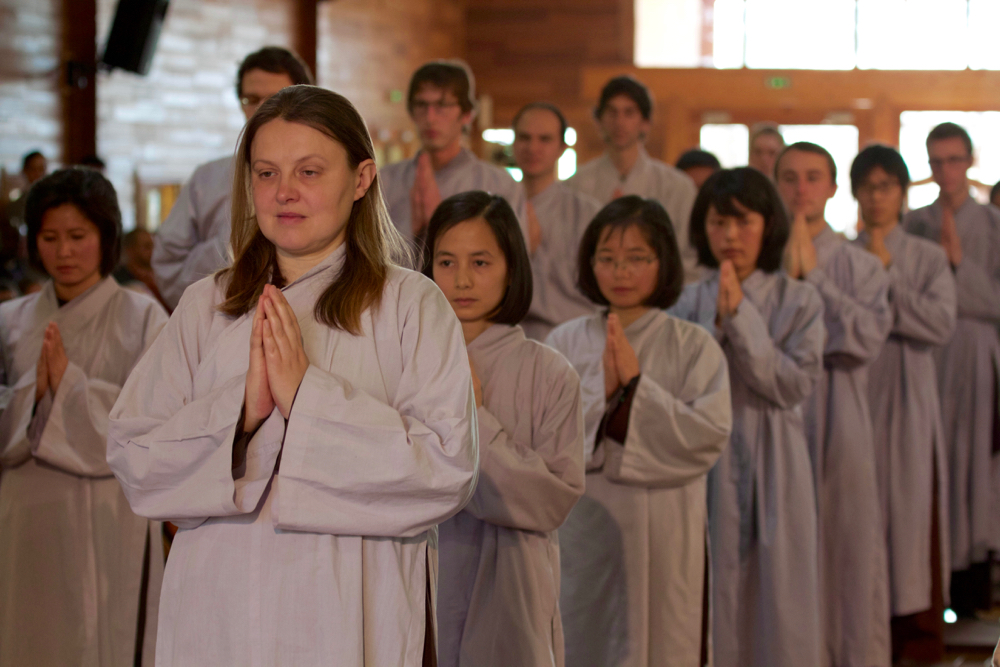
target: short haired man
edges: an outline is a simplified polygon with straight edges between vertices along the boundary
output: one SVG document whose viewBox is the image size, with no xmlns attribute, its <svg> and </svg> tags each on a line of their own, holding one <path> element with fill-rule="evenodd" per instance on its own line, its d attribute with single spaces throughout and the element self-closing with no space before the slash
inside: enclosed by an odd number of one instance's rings
<svg viewBox="0 0 1000 667">
<path fill-rule="evenodd" d="M 413 74 L 408 88 L 407 107 L 419 135 L 421 148 L 415 157 L 386 166 L 379 171 L 382 192 L 391 220 L 406 239 L 420 239 L 438 203 L 447 197 L 470 190 L 482 190 L 503 196 L 515 211 L 528 238 L 528 220 L 527 201 L 522 187 L 503 169 L 479 159 L 463 145 L 463 139 L 475 115 L 475 88 L 472 73 L 462 60 L 431 61 L 422 66 Z"/>
<path fill-rule="evenodd" d="M 682 154 L 675 165 L 677 169 L 687 174 L 694 182 L 697 189 L 713 174 L 722 169 L 721 164 L 716 156 L 710 152 L 699 149 L 691 149 Z"/>
<path fill-rule="evenodd" d="M 676 168 L 650 157 L 643 146 L 651 125 L 652 99 L 647 88 L 637 80 L 629 76 L 619 76 L 610 80 L 602 90 L 594 115 L 607 149 L 604 155 L 581 166 L 568 183 L 574 189 L 594 197 L 603 205 L 619 197 L 630 194 L 656 199 L 666 210 L 674 227 L 685 270 L 685 282 L 692 282 L 696 277 L 697 255 L 690 245 L 688 235 L 689 219 L 697 192 L 692 180 Z"/>
<path fill-rule="evenodd" d="M 175 308 L 186 287 L 229 264 L 230 210 L 233 156 L 229 156 L 203 164 L 197 168 L 155 236 L 152 267 L 163 298 L 170 309 Z M 268 46 L 248 55 L 240 65 L 236 79 L 236 93 L 245 116 L 248 120 L 264 101 L 285 87 L 298 84 L 313 84 L 313 77 L 307 66 L 292 52 L 282 47 Z"/>
<path fill-rule="evenodd" d="M 954 336 L 940 352 L 938 364 L 944 437 L 950 461 L 949 486 L 952 579 L 951 586 L 952 609 L 965 614 L 990 606 L 988 551 L 1000 549 L 993 499 L 998 480 L 994 476 L 997 418 L 997 369 L 1000 365 L 1000 211 L 991 206 L 978 204 L 970 195 L 967 171 L 973 160 L 972 142 L 966 130 L 953 123 L 941 123 L 929 133 L 926 143 L 933 179 L 940 189 L 939 198 L 931 205 L 908 212 L 903 222 L 905 230 L 938 243 L 946 252 L 956 280 L 958 299 L 958 320 Z"/>
<path fill-rule="evenodd" d="M 514 118 L 513 127 L 515 134 L 513 145 L 514 160 L 523 173 L 522 184 L 541 226 L 541 239 L 532 261 L 534 294 L 528 315 L 521 323 L 526 335 L 537 340 L 544 340 L 552 328 L 578 316 L 593 314 L 595 306 L 577 290 L 576 271 L 576 250 L 585 229 L 602 206 L 592 197 L 575 191 L 557 179 L 557 162 L 567 148 L 565 141 L 567 123 L 561 111 L 553 105 L 545 103 L 532 103 L 521 109 Z"/>
<path fill-rule="evenodd" d="M 761 123 L 752 127 L 750 135 L 748 165 L 764 174 L 773 181 L 775 177 L 774 170 L 777 158 L 785 147 L 785 142 L 776 125 L 769 123 Z"/>
<path fill-rule="evenodd" d="M 786 148 L 776 161 L 777 188 L 794 222 L 786 249 L 786 269 L 791 276 L 814 284 L 823 299 L 827 335 L 824 353 L 824 374 L 813 395 L 804 404 L 804 417 L 816 481 L 820 558 L 820 589 L 826 665 L 888 665 L 890 650 L 888 573 L 877 482 L 872 423 L 868 405 L 868 368 L 880 352 L 893 323 L 888 301 L 888 275 L 877 257 L 836 234 L 825 219 L 826 204 L 836 191 L 836 165 L 830 153 L 816 144 L 801 141 Z"/>
</svg>

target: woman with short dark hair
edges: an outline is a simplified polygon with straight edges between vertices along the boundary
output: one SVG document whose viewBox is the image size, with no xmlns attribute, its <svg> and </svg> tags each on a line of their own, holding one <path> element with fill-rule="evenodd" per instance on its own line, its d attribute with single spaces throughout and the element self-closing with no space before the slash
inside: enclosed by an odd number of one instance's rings
<svg viewBox="0 0 1000 667">
<path fill-rule="evenodd" d="M 559 547 L 556 531 L 584 491 L 583 427 L 578 376 L 565 358 L 546 346 L 527 338 L 518 323 L 527 314 L 532 298 L 532 268 L 517 219 L 506 199 L 479 190 L 451 196 L 438 206 L 428 224 L 423 271 L 439 285 L 461 322 L 472 368 L 478 417 L 480 466 L 477 490 L 464 510 L 439 526 L 439 664 L 443 667 L 562 666 L 564 646 L 559 609 Z"/>
<path fill-rule="evenodd" d="M 782 252 L 789 233 L 788 215 L 770 179 L 750 167 L 717 172 L 703 185 L 693 208 L 690 231 L 701 263 L 711 270 L 702 280 L 687 287 L 672 312 L 711 331 L 721 343 L 731 370 L 733 427 L 730 444 L 709 477 L 708 499 L 713 577 L 714 663 L 721 667 L 795 667 L 820 664 L 820 643 L 816 495 L 800 405 L 812 393 L 821 376 L 825 333 L 822 299 L 813 286 L 796 280 L 781 271 Z"/>
<path fill-rule="evenodd" d="M 40 292 L 0 305 L 0 340 L 2 371 L 0 434 L 0 664 L 60 665 L 75 664 L 110 665 L 152 664 L 163 557 L 160 525 L 134 515 L 105 458 L 109 413 L 131 369 L 167 321 L 166 313 L 154 300 L 120 287 L 110 274 L 117 260 L 121 218 L 114 188 L 98 171 L 70 167 L 40 179 L 29 192 L 26 207 L 29 254 L 51 276 Z"/>
<path fill-rule="evenodd" d="M 663 312 L 677 300 L 683 281 L 683 269 L 669 215 L 657 201 L 632 195 L 615 200 L 602 209 L 584 232 L 578 255 L 579 287 L 603 312 L 572 320 L 553 330 L 546 341 L 567 357 L 581 377 L 585 420 L 586 492 L 560 530 L 562 578 L 561 601 L 568 665 L 633 667 L 706 664 L 707 654 L 705 487 L 707 474 L 727 442 L 731 423 L 729 380 L 724 353 L 706 331 Z"/>
</svg>

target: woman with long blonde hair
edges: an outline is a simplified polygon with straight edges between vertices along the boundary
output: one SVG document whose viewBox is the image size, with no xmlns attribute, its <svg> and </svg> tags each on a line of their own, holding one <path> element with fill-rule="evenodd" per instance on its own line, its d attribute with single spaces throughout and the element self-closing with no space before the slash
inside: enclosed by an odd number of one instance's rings
<svg viewBox="0 0 1000 667">
<path fill-rule="evenodd" d="M 351 103 L 340 95 L 312 86 L 294 86 L 269 99 L 248 122 L 237 150 L 232 213 L 233 266 L 190 287 L 158 340 L 133 373 L 111 415 L 108 458 L 136 514 L 179 524 L 165 576 L 160 609 L 157 664 L 421 665 L 433 655 L 433 527 L 461 509 L 473 491 L 477 462 L 475 403 L 462 330 L 447 301 L 428 278 L 394 265 L 391 252 L 400 242 L 384 211 L 368 129 Z"/>
</svg>

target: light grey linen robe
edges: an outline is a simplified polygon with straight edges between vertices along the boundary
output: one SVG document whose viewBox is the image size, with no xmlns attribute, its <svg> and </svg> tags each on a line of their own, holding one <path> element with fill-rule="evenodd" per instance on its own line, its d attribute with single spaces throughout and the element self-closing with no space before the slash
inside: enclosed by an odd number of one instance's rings
<svg viewBox="0 0 1000 667">
<path fill-rule="evenodd" d="M 614 198 L 614 192 L 619 189 L 623 195 L 636 195 L 657 200 L 666 210 L 672 222 L 685 270 L 685 282 L 689 283 L 698 279 L 701 269 L 697 264 L 697 254 L 689 240 L 690 216 L 697 193 L 694 183 L 685 173 L 663 162 L 650 157 L 644 148 L 640 147 L 639 159 L 624 180 L 607 154 L 582 165 L 567 183 L 574 189 L 597 199 L 603 207 Z"/>
<path fill-rule="evenodd" d="M 287 425 L 276 408 L 249 441 L 244 464 L 234 469 L 234 438 L 243 405 L 253 311 L 235 319 L 216 311 L 225 291 L 210 277 L 189 288 L 165 329 L 129 379 L 111 415 L 107 458 L 137 514 L 175 521 L 179 526 L 164 575 L 156 665 L 259 665 L 420 666 L 423 657 L 427 590 L 436 590 L 436 525 L 457 512 L 472 495 L 477 467 L 477 438 L 471 378 L 460 325 L 436 285 L 418 273 L 392 268 L 378 309 L 362 313 L 362 334 L 357 336 L 319 324 L 312 312 L 319 295 L 342 269 L 344 245 L 282 290 L 299 319 L 305 351 L 311 363 L 300 385 Z"/>
<path fill-rule="evenodd" d="M 567 664 L 571 667 L 677 667 L 699 664 L 702 643 L 706 536 L 706 475 L 725 447 L 731 427 L 730 383 L 725 358 L 717 343 L 703 330 L 654 308 L 624 330 L 639 362 L 641 374 L 632 402 L 625 444 L 597 433 L 606 408 L 602 356 L 606 342 L 607 319 L 602 314 L 575 319 L 554 329 L 546 341 L 566 356 L 580 374 L 586 427 L 587 490 L 560 530 L 562 577 L 561 608 L 566 639 Z"/>
<path fill-rule="evenodd" d="M 936 351 L 943 429 L 949 471 L 950 543 L 952 569 L 962 570 L 974 563 L 987 561 L 987 551 L 1000 549 L 1000 516 L 995 503 L 1000 499 L 1000 460 L 993 452 L 993 420 L 998 399 L 996 385 L 1000 356 L 1000 209 L 979 204 L 970 197 L 955 212 L 955 221 L 963 252 L 963 260 L 954 272 L 958 302 L 958 320 L 951 341 Z M 942 215 L 940 201 L 910 212 L 904 221 L 906 231 L 937 243 L 940 239 Z"/>
<path fill-rule="evenodd" d="M 577 260 L 580 241 L 586 228 L 601 208 L 597 200 L 573 190 L 561 182 L 556 182 L 530 200 L 542 229 L 542 241 L 531 259 L 533 278 L 533 299 L 528 315 L 522 323 L 526 336 L 543 341 L 553 327 L 580 316 L 594 314 L 598 308 L 577 289 Z"/>
<path fill-rule="evenodd" d="M 0 427 L 0 609 L 0 664 L 45 666 L 133 666 L 144 562 L 149 551 L 142 664 L 152 666 L 156 640 L 157 610 L 164 563 L 161 524 L 134 515 L 105 458 L 109 413 L 134 364 L 168 321 L 164 309 L 152 299 L 123 288 L 110 276 L 60 308 L 51 281 L 40 292 L 0 305 L 0 345 L 3 349 Z M 55 395 L 50 388 L 35 407 L 36 371 L 45 329 L 50 321 L 58 324 L 69 363 Z"/>
<path fill-rule="evenodd" d="M 481 190 L 504 197 L 513 209 L 527 238 L 527 198 L 522 185 L 514 180 L 506 170 L 477 158 L 469 149 L 462 148 L 459 154 L 440 170 L 435 171 L 434 175 L 442 200 L 450 196 L 472 190 Z M 378 175 L 382 193 L 391 219 L 404 238 L 413 239 L 410 195 L 415 179 L 417 167 L 417 156 L 379 168 Z"/>
<path fill-rule="evenodd" d="M 438 597 L 439 663 L 440 667 L 564 666 L 564 643 L 558 603 L 560 582 L 558 529 L 584 491 L 584 428 L 579 377 L 564 357 L 548 347 L 525 338 L 521 327 L 494 324 L 468 345 L 469 356 L 482 383 L 484 406 L 477 409 L 480 449 L 480 472 L 476 491 L 465 509 L 439 526 L 439 586 Z"/>
<path fill-rule="evenodd" d="M 877 485 L 872 425 L 868 399 L 868 367 L 881 350 L 894 320 L 888 302 L 889 277 L 877 257 L 851 244 L 827 226 L 813 239 L 818 265 L 805 279 L 817 288 L 823 300 L 826 337 L 823 375 L 813 395 L 805 402 L 805 428 L 817 482 L 823 665 L 838 667 L 888 667 L 891 661 L 888 566 Z"/>
<path fill-rule="evenodd" d="M 154 247 L 152 262 L 155 280 L 166 303 L 175 309 L 185 289 L 195 282 L 230 264 L 230 221 L 234 158 L 230 156 L 200 165 L 182 189 L 168 216 L 162 223 L 154 236 Z"/>
<path fill-rule="evenodd" d="M 956 312 L 955 282 L 943 248 L 936 244 L 906 233 L 898 225 L 886 235 L 885 244 L 892 258 L 888 273 L 890 283 L 889 300 L 894 320 L 889 338 L 869 370 L 869 391 L 876 457 L 876 469 L 887 542 L 892 616 L 909 615 L 931 607 L 931 509 L 934 461 L 937 465 L 944 593 L 948 596 L 948 498 L 937 382 L 933 355 L 935 348 L 946 344 L 955 328 Z M 863 248 L 868 243 L 868 234 L 861 232 L 855 242 Z"/>
<path fill-rule="evenodd" d="M 715 667 L 797 667 L 821 664 L 816 498 L 801 405 L 812 394 L 822 375 L 822 357 L 825 335 L 822 300 L 814 287 L 781 273 L 767 274 L 757 269 L 741 283 L 744 296 L 734 315 L 723 319 L 720 330 L 715 327 L 719 271 L 713 270 L 701 281 L 686 288 L 672 312 L 717 333 L 730 366 L 732 383 L 733 429 L 730 444 L 710 474 L 708 497 L 713 583 L 713 630 Z"/>
</svg>

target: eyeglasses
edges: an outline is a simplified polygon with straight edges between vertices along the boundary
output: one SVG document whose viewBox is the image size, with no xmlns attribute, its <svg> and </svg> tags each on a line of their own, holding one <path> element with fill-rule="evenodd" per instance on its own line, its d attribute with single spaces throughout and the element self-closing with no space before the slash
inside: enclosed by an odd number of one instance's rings
<svg viewBox="0 0 1000 667">
<path fill-rule="evenodd" d="M 859 187 L 857 191 L 857 195 L 869 198 L 875 194 L 886 195 L 892 192 L 896 189 L 900 187 L 900 183 L 895 180 L 888 180 L 877 183 L 868 183 Z"/>
<path fill-rule="evenodd" d="M 933 158 L 929 159 L 929 163 L 932 169 L 939 169 L 944 166 L 959 166 L 967 164 L 970 160 L 970 157 L 966 156 L 952 156 L 945 158 Z"/>
<path fill-rule="evenodd" d="M 610 273 L 619 268 L 621 268 L 632 274 L 637 273 L 657 262 L 658 258 L 654 256 L 629 256 L 620 261 L 616 261 L 613 257 L 607 255 L 603 255 L 594 258 L 592 264 L 595 269 L 605 272 Z"/>
<path fill-rule="evenodd" d="M 422 100 L 415 100 L 410 105 L 410 111 L 414 116 L 421 115 L 425 115 L 432 109 L 439 114 L 460 106 L 459 102 L 446 102 L 440 101 L 430 102 Z"/>
</svg>

